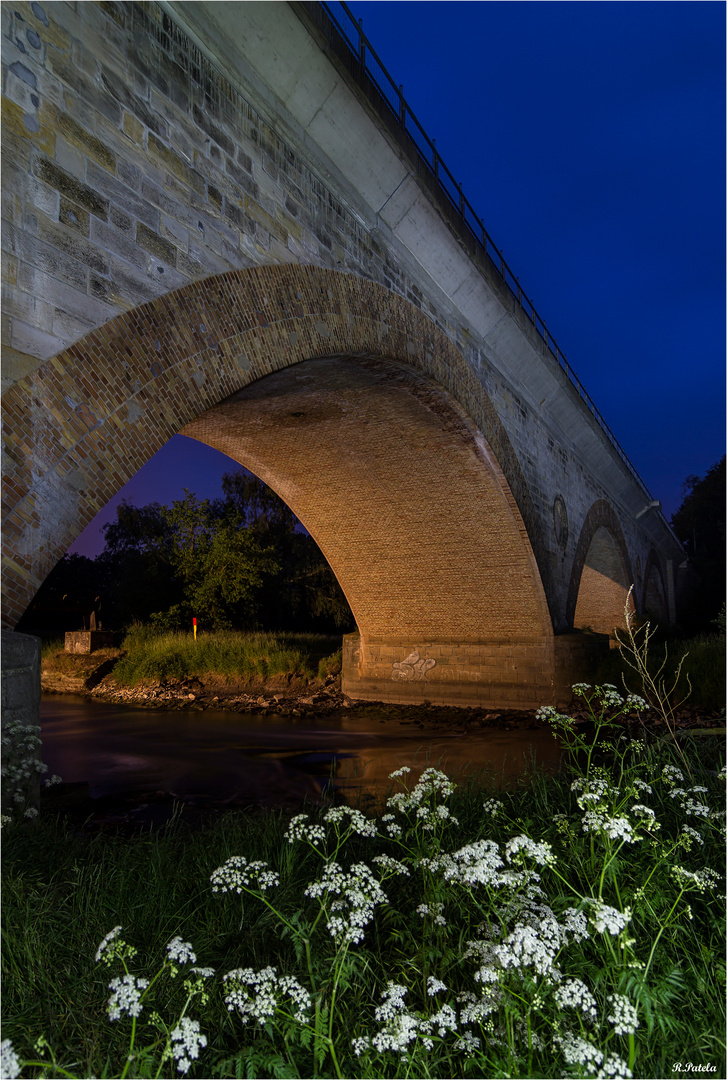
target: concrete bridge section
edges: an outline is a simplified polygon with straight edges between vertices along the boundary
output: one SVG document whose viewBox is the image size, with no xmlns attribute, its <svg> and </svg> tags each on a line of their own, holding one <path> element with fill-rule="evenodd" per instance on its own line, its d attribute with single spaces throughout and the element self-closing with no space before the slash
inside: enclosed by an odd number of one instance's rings
<svg viewBox="0 0 727 1080">
<path fill-rule="evenodd" d="M 349 598 L 359 631 L 345 640 L 344 688 L 359 698 L 524 705 L 562 700 L 597 638 L 577 628 L 609 633 L 621 622 L 630 584 L 637 610 L 674 620 L 682 551 L 653 500 L 554 351 L 552 340 L 499 266 L 476 246 L 411 149 L 405 110 L 382 120 L 381 104 L 354 54 L 345 55 L 321 5 L 276 3 L 34 3 L 3 4 L 3 625 L 12 629 L 45 577 L 91 518 L 170 437 L 180 431 L 223 450 L 278 490 L 317 540 Z"/>
</svg>

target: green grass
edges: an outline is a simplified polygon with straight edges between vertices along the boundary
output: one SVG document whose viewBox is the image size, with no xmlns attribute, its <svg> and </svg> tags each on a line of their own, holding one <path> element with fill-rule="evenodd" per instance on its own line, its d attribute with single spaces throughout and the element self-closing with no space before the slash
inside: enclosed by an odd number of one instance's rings
<svg viewBox="0 0 727 1080">
<path fill-rule="evenodd" d="M 609 750 L 605 743 L 589 775 L 614 783 L 612 818 L 637 800 L 623 797 L 637 775 L 654 789 L 637 797 L 654 809 L 661 829 L 627 846 L 584 831 L 573 780 L 582 775 L 583 757 L 555 777 L 537 773 L 510 792 L 494 792 L 502 806 L 483 805 L 491 797 L 475 777 L 448 798 L 431 794 L 397 815 L 405 829 L 401 839 L 389 835 L 379 819 L 377 838 L 366 837 L 310 808 L 309 823 L 321 823 L 328 835 L 325 858 L 306 841 L 286 842 L 290 812 L 226 813 L 196 832 L 178 822 L 155 834 L 79 836 L 59 820 L 41 818 L 36 828 L 10 828 L 3 843 L 3 1034 L 22 1058 L 38 1060 L 32 1045 L 43 1034 L 59 1065 L 78 1077 L 122 1075 L 133 1024 L 128 1014 L 111 1023 L 106 1014 L 110 978 L 124 974 L 120 960 L 108 968 L 93 961 L 99 943 L 115 925 L 139 952 L 125 961 L 131 973 L 153 979 L 174 935 L 192 944 L 199 964 L 217 969 L 205 986 L 210 998 L 193 997 L 188 1014 L 198 1020 L 209 1042 L 187 1075 L 201 1077 L 282 1076 L 415 1077 L 596 1076 L 566 1062 L 552 1042 L 555 1021 L 609 1054 L 631 1062 L 633 1075 L 641 1078 L 690 1075 L 671 1068 L 677 1061 L 715 1065 L 715 1076 L 724 1075 L 724 909 L 720 887 L 681 893 L 671 868 L 676 863 L 692 873 L 723 866 L 723 840 L 716 818 L 685 816 L 683 801 L 660 777 L 663 764 L 681 765 L 669 743 Z M 502 940 L 515 921 L 529 920 L 526 884 L 456 886 L 417 862 L 478 840 L 499 845 L 518 835 L 551 845 L 557 862 L 537 867 L 542 895 L 533 902 L 548 905 L 559 917 L 582 896 L 596 896 L 619 911 L 631 908 L 631 922 L 619 937 L 594 933 L 583 943 L 571 941 L 556 958 L 563 978 L 586 982 L 598 1003 L 599 1023 L 584 1023 L 575 1010 L 554 1009 L 555 984 L 523 967 L 500 970 L 494 1011 L 471 1027 L 482 1044 L 473 1056 L 455 1049 L 456 1034 L 434 1035 L 432 1049 L 415 1040 L 408 1055 L 370 1047 L 359 1057 L 352 1051 L 351 1038 L 373 1035 L 384 1026 L 373 1017 L 389 979 L 408 987 L 405 1005 L 419 1017 L 431 1016 L 447 1000 L 458 1010 L 457 993 L 482 994 L 488 985 L 472 978 L 480 962 L 467 958 L 469 940 Z M 320 916 L 320 901 L 304 896 L 307 884 L 321 879 L 322 863 L 334 861 L 346 868 L 371 860 L 383 852 L 409 864 L 410 877 L 392 876 L 382 884 L 388 897 L 365 927 L 365 940 L 351 947 L 336 945 Z M 258 971 L 270 965 L 295 976 L 316 995 L 321 1009 L 306 1027 L 277 1012 L 265 1025 L 246 1024 L 223 1004 L 223 974 L 246 966 Z M 151 1020 L 154 1008 L 171 1030 L 186 999 L 182 974 L 173 979 L 167 966 L 134 1027 L 138 1055 L 123 1076 L 174 1076 L 174 1063 L 160 1059 L 165 1036 Z M 209 876 L 233 855 L 266 862 L 281 878 L 278 886 L 261 893 L 252 883 L 239 894 L 212 894 Z M 702 741 L 689 752 L 692 783 L 708 789 L 695 797 L 720 810 L 724 797 L 720 750 Z M 633 1037 L 615 1034 L 607 1020 L 608 997 L 617 991 L 636 1007 L 639 1025 Z M 416 913 L 424 902 L 444 904 L 446 927 Z M 425 990 L 429 974 L 445 982 L 449 990 L 432 999 Z M 51 1065 L 24 1068 L 23 1077 L 64 1075 Z M 680 842 L 685 823 L 700 833 L 704 844 Z M 536 908 L 534 927 L 542 924 L 542 908 Z M 514 861 L 513 880 L 526 871 Z M 435 810 L 446 805 L 456 822 Z"/>
<path fill-rule="evenodd" d="M 288 633 L 247 633 L 224 631 L 198 633 L 196 641 L 190 632 L 160 632 L 146 626 L 135 626 L 127 633 L 122 646 L 128 653 L 115 667 L 114 676 L 122 685 L 134 685 L 143 680 L 159 680 L 167 678 L 180 678 L 212 674 L 233 678 L 268 677 L 291 674 L 310 678 L 317 674 L 319 663 L 337 649 L 340 639 L 320 634 Z"/>
</svg>

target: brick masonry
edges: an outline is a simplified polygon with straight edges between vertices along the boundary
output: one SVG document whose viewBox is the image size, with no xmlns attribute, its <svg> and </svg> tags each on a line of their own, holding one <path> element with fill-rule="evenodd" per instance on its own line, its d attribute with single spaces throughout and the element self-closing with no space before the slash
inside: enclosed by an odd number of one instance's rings
<svg viewBox="0 0 727 1080">
<path fill-rule="evenodd" d="M 554 429 L 498 369 L 496 355 L 471 329 L 361 215 L 252 85 L 231 84 L 155 3 L 29 3 L 3 4 L 2 192 L 4 449 L 4 625 L 13 625 L 52 565 L 98 510 L 168 438 L 217 403 L 265 374 L 318 356 L 362 353 L 408 365 L 437 383 L 470 418 L 502 474 L 510 511 L 536 564 L 552 628 L 559 634 L 573 626 L 581 577 L 596 557 L 587 553 L 599 527 L 608 530 L 635 576 L 637 607 L 669 594 L 669 561 L 680 557 L 666 545 L 656 550 L 653 531 L 618 508 L 588 470 L 568 432 Z M 608 521 L 593 514 L 593 507 L 610 507 Z"/>
</svg>

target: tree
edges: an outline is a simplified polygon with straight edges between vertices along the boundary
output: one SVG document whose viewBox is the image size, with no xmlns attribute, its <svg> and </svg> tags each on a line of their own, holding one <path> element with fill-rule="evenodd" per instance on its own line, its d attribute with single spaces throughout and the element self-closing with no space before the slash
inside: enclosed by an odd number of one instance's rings
<svg viewBox="0 0 727 1080">
<path fill-rule="evenodd" d="M 698 578 L 690 605 L 689 621 L 696 627 L 706 627 L 718 614 L 725 602 L 725 541 L 726 529 L 725 460 L 724 456 L 707 471 L 704 477 L 689 475 L 683 484 L 683 501 L 671 520 L 672 527 L 688 553 L 690 564 Z"/>
</svg>

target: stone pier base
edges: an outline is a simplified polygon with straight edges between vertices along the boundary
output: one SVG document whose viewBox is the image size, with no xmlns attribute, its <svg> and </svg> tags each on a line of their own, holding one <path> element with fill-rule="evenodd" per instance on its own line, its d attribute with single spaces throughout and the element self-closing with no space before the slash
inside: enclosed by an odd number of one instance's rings
<svg viewBox="0 0 727 1080">
<path fill-rule="evenodd" d="M 362 639 L 358 632 L 343 637 L 342 691 L 353 699 L 415 704 L 426 701 L 443 705 L 530 709 L 545 705 L 567 705 L 572 698 L 571 687 L 574 682 L 588 681 L 596 659 L 608 650 L 608 639 L 605 635 L 572 633 L 531 641 L 429 641 Z"/>
<path fill-rule="evenodd" d="M 38 814 L 40 791 L 40 754 L 41 750 L 40 729 L 40 639 L 10 631 L 2 631 L 1 645 L 2 651 L 2 812 L 17 818 L 33 819 Z"/>
<path fill-rule="evenodd" d="M 65 632 L 65 652 L 88 654 L 100 649 L 114 648 L 114 636 L 112 631 L 91 630 L 91 631 Z"/>
</svg>

